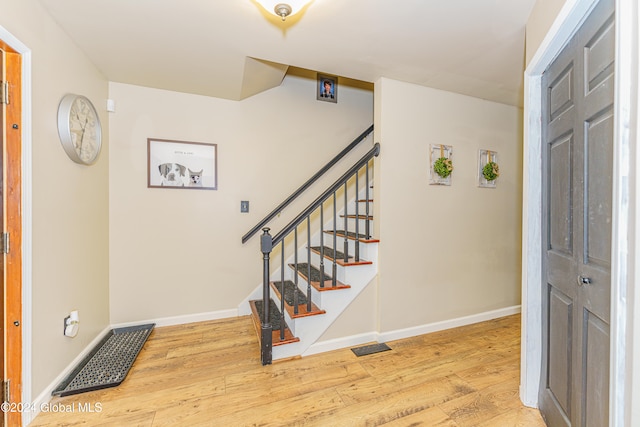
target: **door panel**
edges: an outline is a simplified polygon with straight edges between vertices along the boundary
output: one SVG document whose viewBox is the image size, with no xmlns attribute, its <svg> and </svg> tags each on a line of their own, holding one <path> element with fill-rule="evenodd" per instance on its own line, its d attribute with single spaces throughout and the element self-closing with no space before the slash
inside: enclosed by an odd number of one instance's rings
<svg viewBox="0 0 640 427">
<path fill-rule="evenodd" d="M 609 327 L 607 323 L 589 311 L 585 310 L 583 320 L 585 351 L 583 355 L 582 396 L 581 405 L 583 409 L 582 416 L 583 424 L 589 427 L 600 427 L 608 425 L 609 411 L 608 387 L 609 383 L 608 369 L 593 369 L 592 366 L 609 366 Z"/>
<path fill-rule="evenodd" d="M 552 286 L 549 286 L 549 297 L 550 313 L 548 334 L 549 338 L 548 380 L 548 387 L 553 396 L 562 409 L 564 413 L 570 414 L 571 392 L 570 388 L 572 371 L 571 367 L 572 361 L 572 350 L 570 344 L 573 333 L 573 326 L 572 322 L 573 316 L 573 300 Z"/>
<path fill-rule="evenodd" d="M 584 51 L 584 60 L 586 72 L 586 81 L 587 93 L 601 86 L 603 81 L 613 75 L 613 66 L 615 58 L 615 34 L 613 30 L 614 26 L 614 19 L 612 15 L 593 37 L 586 43 Z"/>
<path fill-rule="evenodd" d="M 614 0 L 601 0 L 583 25 L 543 75 L 543 188 L 544 193 L 543 249 L 544 286 L 543 297 L 543 356 L 539 408 L 549 426 L 593 426 L 604 427 L 608 425 L 610 278 L 613 147 L 613 77 L 615 42 L 614 19 Z"/>
<path fill-rule="evenodd" d="M 555 121 L 560 115 L 573 106 L 573 64 L 569 64 L 567 67 L 556 79 L 549 87 L 549 96 L 550 110 L 549 112 L 551 121 Z"/>
<path fill-rule="evenodd" d="M 611 225 L 612 197 L 611 188 L 612 184 L 611 169 L 609 165 L 613 165 L 613 153 L 610 146 L 608 136 L 613 134 L 613 109 L 608 109 L 601 115 L 585 122 L 585 134 L 587 158 L 585 167 L 586 173 L 585 221 L 586 225 L 584 251 L 586 264 L 610 268 L 611 250 Z"/>
<path fill-rule="evenodd" d="M 571 256 L 573 247 L 571 214 L 572 208 L 572 166 L 571 162 L 572 144 L 572 134 L 562 138 L 558 142 L 551 144 L 549 158 L 551 175 L 549 179 L 550 185 L 548 202 L 552 220 L 550 221 L 549 240 L 550 245 L 549 250 Z"/>
</svg>

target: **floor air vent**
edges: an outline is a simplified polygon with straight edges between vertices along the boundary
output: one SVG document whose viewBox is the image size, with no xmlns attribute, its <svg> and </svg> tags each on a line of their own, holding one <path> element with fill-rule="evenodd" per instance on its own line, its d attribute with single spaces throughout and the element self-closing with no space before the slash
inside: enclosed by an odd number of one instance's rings
<svg viewBox="0 0 640 427">
<path fill-rule="evenodd" d="M 359 357 L 361 356 L 373 354 L 385 351 L 392 350 L 384 343 L 376 343 L 378 344 L 369 345 L 351 349 L 354 354 Z"/>
</svg>

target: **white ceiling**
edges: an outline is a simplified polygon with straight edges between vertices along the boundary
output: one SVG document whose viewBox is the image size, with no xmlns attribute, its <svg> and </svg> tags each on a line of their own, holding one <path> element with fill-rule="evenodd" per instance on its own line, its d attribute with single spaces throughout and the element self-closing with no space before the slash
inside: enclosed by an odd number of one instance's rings
<svg viewBox="0 0 640 427">
<path fill-rule="evenodd" d="M 284 22 L 266 13 L 252 0 L 39 0 L 53 17 L 110 81 L 238 100 L 280 84 L 288 65 L 369 82 L 385 77 L 460 93 L 512 105 L 521 105 L 524 64 L 525 24 L 536 0 L 315 0 L 302 11 Z"/>
</svg>

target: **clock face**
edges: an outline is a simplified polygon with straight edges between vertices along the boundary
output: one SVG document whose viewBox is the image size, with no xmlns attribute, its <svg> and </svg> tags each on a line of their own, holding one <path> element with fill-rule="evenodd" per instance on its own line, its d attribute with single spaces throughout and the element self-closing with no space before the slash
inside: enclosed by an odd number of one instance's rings
<svg viewBox="0 0 640 427">
<path fill-rule="evenodd" d="M 60 139 L 65 150 L 71 159 L 77 163 L 90 164 L 95 161 L 100 151 L 101 145 L 101 127 L 98 115 L 91 102 L 86 97 L 77 95 L 69 94 L 64 97 L 60 104 L 58 112 L 58 127 Z"/>
</svg>

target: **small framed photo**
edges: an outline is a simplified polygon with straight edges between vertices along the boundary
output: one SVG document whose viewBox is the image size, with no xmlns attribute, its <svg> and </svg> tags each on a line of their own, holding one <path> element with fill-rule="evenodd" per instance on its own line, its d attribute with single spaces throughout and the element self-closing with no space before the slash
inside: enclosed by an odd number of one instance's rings
<svg viewBox="0 0 640 427">
<path fill-rule="evenodd" d="M 498 163 L 498 152 L 480 148 L 478 158 L 478 186 L 485 188 L 496 188 L 496 181 L 500 174 Z"/>
<path fill-rule="evenodd" d="M 147 143 L 148 188 L 192 189 L 209 190 L 217 190 L 217 144 L 193 142 L 148 138 Z"/>
<path fill-rule="evenodd" d="M 317 100 L 328 102 L 337 103 L 337 92 L 338 88 L 337 77 L 335 76 L 322 75 L 318 74 L 317 79 Z"/>
</svg>

